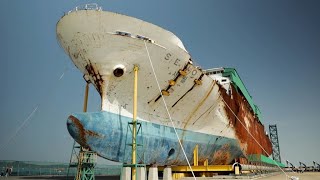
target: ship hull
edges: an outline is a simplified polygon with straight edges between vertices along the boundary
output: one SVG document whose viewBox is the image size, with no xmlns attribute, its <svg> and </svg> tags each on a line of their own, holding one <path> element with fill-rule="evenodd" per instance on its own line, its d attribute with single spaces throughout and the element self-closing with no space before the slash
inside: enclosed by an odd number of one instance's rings
<svg viewBox="0 0 320 180">
<path fill-rule="evenodd" d="M 98 155 L 112 161 L 127 163 L 131 163 L 131 147 L 130 145 L 132 137 L 130 129 L 131 125 L 129 123 L 132 119 L 121 115 L 108 112 L 94 112 L 92 113 L 76 113 L 71 115 L 68 119 L 68 130 L 72 137 L 80 144 L 98 153 Z M 143 145 L 138 147 L 137 158 L 137 162 L 152 165 L 188 165 L 176 135 L 174 128 L 145 121 L 138 121 L 141 125 L 137 137 L 137 144 Z M 237 140 L 228 138 L 221 136 L 217 136 L 179 129 L 176 129 L 178 136 L 182 137 L 181 142 L 189 161 L 193 163 L 193 150 L 198 144 L 199 154 L 199 161 L 203 162 L 207 159 L 209 163 L 219 165 L 232 163 L 237 158 L 243 156 L 242 152 Z"/>
<path fill-rule="evenodd" d="M 57 36 L 61 45 L 77 67 L 84 75 L 86 81 L 93 84 L 101 96 L 101 113 L 82 115 L 87 117 L 79 121 L 84 127 L 89 119 L 96 123 L 96 127 L 89 128 L 89 134 L 105 134 L 95 128 L 102 127 L 116 131 L 119 126 L 112 126 L 107 123 L 123 121 L 121 126 L 127 126 L 128 119 L 132 118 L 133 106 L 133 69 L 135 65 L 139 67 L 138 76 L 138 119 L 144 123 L 142 127 L 148 131 L 149 127 L 157 126 L 168 131 L 173 123 L 179 131 L 178 138 L 184 140 L 188 158 L 191 159 L 193 147 L 199 142 L 201 158 L 209 158 L 211 164 L 227 164 L 236 158 L 253 154 L 269 155 L 272 151 L 270 142 L 265 133 L 264 128 L 242 95 L 230 83 L 230 91 L 226 91 L 217 81 L 208 76 L 198 67 L 194 66 L 190 56 L 179 39 L 170 32 L 152 24 L 130 17 L 114 13 L 94 10 L 82 10 L 72 12 L 61 18 L 57 25 Z M 149 154 L 146 162 L 153 164 L 186 164 L 179 149 L 176 136 L 164 134 L 159 134 L 160 139 L 153 139 L 153 141 L 165 142 L 164 147 L 156 158 L 151 158 L 153 151 L 157 151 L 162 147 L 145 145 L 145 154 Z M 116 142 L 119 146 L 109 145 L 94 139 L 84 142 L 80 138 L 78 142 L 89 147 L 98 152 L 101 156 L 110 160 L 121 162 L 126 161 L 122 152 L 124 130 L 118 135 L 122 140 L 107 141 L 111 144 Z M 167 162 L 168 149 L 169 145 L 174 147 L 177 155 Z M 223 148 L 230 148 L 229 155 L 213 155 L 224 150 Z M 211 139 L 221 138 L 225 143 L 214 144 Z M 75 131 L 70 131 L 75 139 L 81 134 L 75 136 Z M 149 138 L 153 137 L 151 133 L 143 138 Z M 209 148 L 205 146 L 207 142 L 212 143 Z M 193 136 L 204 140 L 196 141 Z M 106 152 L 102 149 L 108 149 L 113 152 Z M 225 157 L 226 161 L 221 161 L 221 157 Z M 158 84 L 160 89 L 166 93 L 159 92 Z M 119 66 L 122 73 L 118 74 Z M 111 154 L 119 152 L 117 156 Z"/>
<path fill-rule="evenodd" d="M 172 34 L 161 28 L 156 29 L 156 34 L 149 33 L 139 34 L 133 26 L 128 26 L 125 30 L 131 33 L 131 37 L 117 35 L 115 29 L 123 28 L 116 24 L 117 21 L 131 22 L 132 18 L 108 12 L 90 11 L 80 11 L 71 13 L 60 20 L 57 26 L 57 32 L 60 42 L 75 64 L 88 80 L 94 85 L 101 96 L 101 110 L 117 114 L 128 117 L 132 117 L 133 105 L 133 69 L 134 65 L 139 66 L 138 79 L 138 119 L 140 119 L 162 125 L 171 126 L 171 120 L 173 120 L 176 128 L 220 136 L 236 139 L 234 129 L 230 127 L 230 123 L 224 108 L 219 86 L 216 81 L 204 74 L 201 69 L 193 65 L 189 54 L 181 46 L 174 44 L 177 38 Z M 120 77 L 115 77 L 113 73 L 113 67 L 116 67 L 121 64 L 124 68 L 124 74 Z M 144 41 L 135 37 L 135 35 L 144 35 L 156 40 L 159 44 Z M 141 21 L 137 26 L 145 26 L 144 32 L 155 27 L 151 24 Z M 169 94 L 168 96 L 162 96 L 158 88 L 157 81 L 162 90 L 166 90 Z M 164 98 L 172 119 L 170 120 L 162 99 Z M 165 38 L 158 39 L 155 35 L 160 33 L 168 39 L 167 41 L 161 40 Z M 110 26 L 101 28 L 99 24 L 110 24 Z M 174 85 L 169 84 L 170 79 L 175 81 Z M 201 81 L 200 86 L 195 83 L 196 80 Z M 152 70 L 149 55 L 155 71 Z M 80 21 L 90 22 L 89 26 Z M 184 71 L 185 75 L 181 75 L 179 71 Z M 98 23 L 97 19 L 102 19 Z"/>
</svg>

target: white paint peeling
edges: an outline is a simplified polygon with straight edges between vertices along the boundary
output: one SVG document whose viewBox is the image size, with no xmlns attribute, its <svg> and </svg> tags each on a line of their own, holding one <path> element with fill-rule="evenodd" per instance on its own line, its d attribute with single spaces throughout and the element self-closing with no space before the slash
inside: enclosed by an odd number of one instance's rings
<svg viewBox="0 0 320 180">
<path fill-rule="evenodd" d="M 249 119 L 245 116 L 244 117 L 244 121 L 247 129 L 249 129 L 251 126 Z"/>
</svg>

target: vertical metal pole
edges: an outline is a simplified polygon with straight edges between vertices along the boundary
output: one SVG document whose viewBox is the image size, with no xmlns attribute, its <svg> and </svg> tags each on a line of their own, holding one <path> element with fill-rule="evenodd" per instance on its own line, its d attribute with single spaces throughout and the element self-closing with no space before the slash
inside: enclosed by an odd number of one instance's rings
<svg viewBox="0 0 320 180">
<path fill-rule="evenodd" d="M 87 112 L 87 107 L 88 97 L 89 87 L 89 83 L 87 83 L 86 86 L 84 98 L 83 112 Z"/>
<path fill-rule="evenodd" d="M 197 144 L 194 149 L 193 153 L 194 157 L 194 166 L 198 166 L 198 144 Z"/>
<path fill-rule="evenodd" d="M 137 126 L 136 122 L 137 114 L 137 103 L 138 81 L 138 71 L 139 69 L 137 65 L 134 65 L 134 86 L 133 103 L 133 122 L 132 139 L 132 164 L 134 165 L 132 168 L 132 180 L 136 180 L 136 142 Z"/>
<path fill-rule="evenodd" d="M 82 165 L 83 157 L 82 159 L 83 151 L 84 151 L 83 147 L 80 147 L 78 160 L 78 164 L 76 178 L 74 179 L 78 180 L 81 179 L 82 171 Z M 86 84 L 86 85 L 84 97 L 83 112 L 87 112 L 88 95 L 89 89 L 89 83 Z M 75 140 L 74 142 L 74 146 L 75 146 Z M 73 151 L 74 149 L 75 147 L 73 147 Z M 70 161 L 71 163 L 71 158 Z"/>
</svg>

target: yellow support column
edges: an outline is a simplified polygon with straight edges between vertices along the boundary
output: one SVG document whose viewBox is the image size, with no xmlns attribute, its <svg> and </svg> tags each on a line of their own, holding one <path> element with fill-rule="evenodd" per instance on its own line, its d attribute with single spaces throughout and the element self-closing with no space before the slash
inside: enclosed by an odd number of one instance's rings
<svg viewBox="0 0 320 180">
<path fill-rule="evenodd" d="M 84 99 L 83 112 L 87 112 L 87 107 L 88 97 L 89 87 L 89 83 L 86 84 Z"/>
<path fill-rule="evenodd" d="M 204 166 L 206 171 L 208 171 L 208 167 L 209 165 L 208 160 L 207 158 L 204 162 L 203 166 Z"/>
<path fill-rule="evenodd" d="M 134 165 L 132 168 L 132 180 L 136 180 L 136 146 L 137 146 L 136 142 L 137 126 L 136 122 L 137 114 L 137 101 L 138 83 L 138 71 L 139 69 L 137 65 L 134 65 L 134 86 L 133 103 L 133 120 L 132 137 L 132 164 Z"/>
<path fill-rule="evenodd" d="M 86 151 L 82 148 L 84 147 L 80 147 L 79 155 L 78 160 L 78 164 L 76 178 L 74 179 L 79 180 L 81 179 L 82 171 L 83 154 L 84 151 Z M 88 95 L 89 89 L 89 83 L 86 84 L 86 85 L 84 97 L 83 112 L 87 112 Z M 75 148 L 74 146 L 73 148 Z M 75 144 L 74 145 L 75 147 Z"/>
<path fill-rule="evenodd" d="M 193 152 L 194 160 L 194 166 L 198 166 L 198 145 L 196 145 Z"/>
</svg>

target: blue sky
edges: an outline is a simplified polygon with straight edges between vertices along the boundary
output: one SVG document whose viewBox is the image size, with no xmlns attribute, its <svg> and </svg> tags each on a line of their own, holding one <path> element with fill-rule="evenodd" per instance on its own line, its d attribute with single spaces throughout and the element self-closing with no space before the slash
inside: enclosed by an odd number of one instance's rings
<svg viewBox="0 0 320 180">
<path fill-rule="evenodd" d="M 51 1 L 47 0 L 6 0 L 2 2 L 0 14 L 1 24 L 0 62 L 1 68 L 0 74 L 2 78 L 0 92 L 1 97 L 0 120 L 0 160 L 68 161 L 71 153 L 72 140 L 66 129 L 66 118 L 73 112 L 77 112 L 82 110 L 85 83 L 80 73 L 75 67 L 59 45 L 56 38 L 55 29 L 56 23 L 64 13 L 79 5 L 92 2 L 96 2 L 106 10 L 133 16 L 160 26 L 176 34 L 182 41 L 193 58 L 203 69 L 215 67 L 232 67 L 236 68 L 255 102 L 262 110 L 264 125 L 274 124 L 278 125 L 281 154 L 283 162 L 287 159 L 297 165 L 299 160 L 311 165 L 313 160 L 320 162 L 319 152 L 320 147 L 319 134 L 320 71 L 320 20 L 320 1 L 284 1 L 280 0 L 256 1 L 181 1 L 82 1 L 74 0 L 70 1 L 60 0 Z M 91 88 L 89 99 L 89 111 L 99 111 L 100 103 L 99 96 L 95 90 Z M 37 108 L 32 117 L 27 120 L 25 119 Z"/>
</svg>

